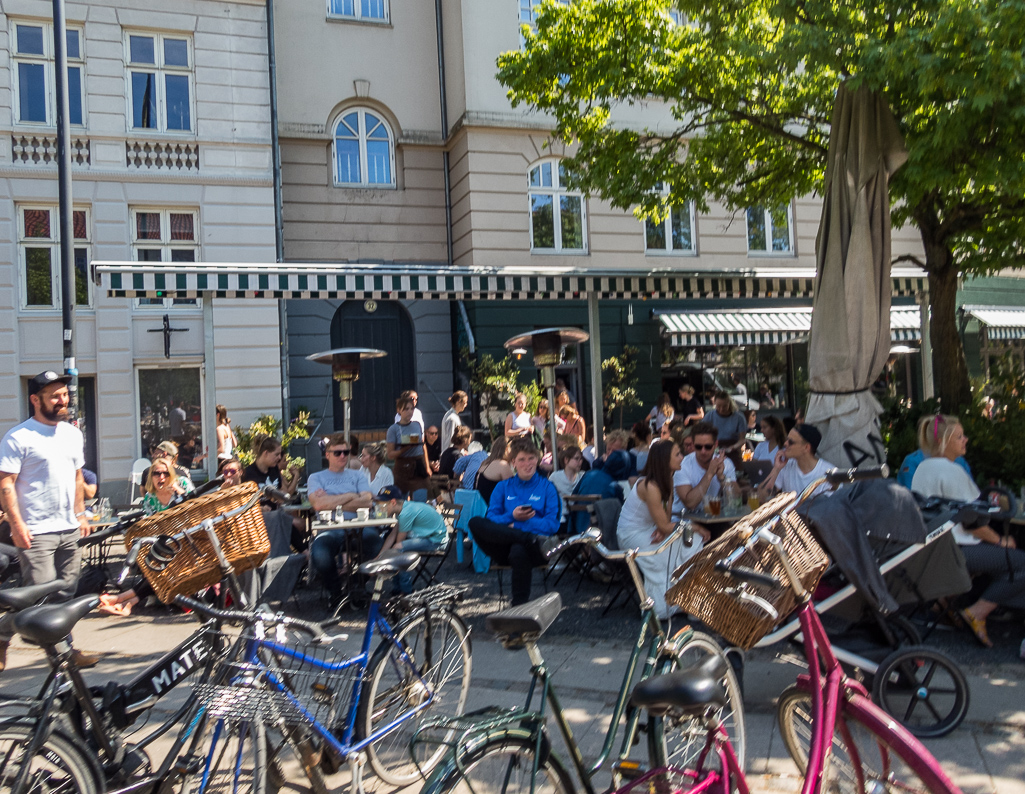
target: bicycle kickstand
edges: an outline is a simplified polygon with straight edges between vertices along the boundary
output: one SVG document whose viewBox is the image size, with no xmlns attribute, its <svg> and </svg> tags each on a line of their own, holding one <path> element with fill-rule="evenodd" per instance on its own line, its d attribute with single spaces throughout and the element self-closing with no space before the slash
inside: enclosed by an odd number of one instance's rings
<svg viewBox="0 0 1025 794">
<path fill-rule="evenodd" d="M 351 794 L 365 794 L 363 779 L 364 771 L 367 761 L 367 756 L 365 752 L 355 752 L 348 755 L 347 759 L 351 777 Z"/>
</svg>

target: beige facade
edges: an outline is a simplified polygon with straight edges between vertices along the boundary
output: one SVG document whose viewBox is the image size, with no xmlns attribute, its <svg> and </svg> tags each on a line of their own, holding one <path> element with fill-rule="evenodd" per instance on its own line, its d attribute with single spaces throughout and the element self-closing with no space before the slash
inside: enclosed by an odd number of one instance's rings
<svg viewBox="0 0 1025 794">
<path fill-rule="evenodd" d="M 80 120 L 73 109 L 73 206 L 84 215 L 74 243 L 86 261 L 158 258 L 162 261 L 275 261 L 266 14 L 263 0 L 187 0 L 159 7 L 145 0 L 68 3 L 66 16 L 78 46 L 69 46 L 70 65 L 81 70 Z M 237 425 L 280 407 L 277 305 L 215 299 L 144 306 L 133 300 L 110 298 L 91 284 L 88 302 L 75 307 L 77 369 L 95 384 L 95 425 L 86 432 L 95 441 L 98 472 L 103 483 L 125 482 L 133 460 L 142 454 L 140 389 L 158 372 L 182 368 L 200 379 L 201 397 L 189 410 L 201 415 L 206 437 L 198 443 L 213 447 L 213 404 L 225 403 Z M 60 293 L 56 251 L 57 219 L 56 127 L 52 102 L 52 4 L 44 0 L 4 1 L 0 18 L 0 125 L 0 184 L 0 250 L 6 265 L 0 271 L 0 425 L 5 429 L 25 417 L 25 380 L 45 368 L 62 369 Z M 40 275 L 40 261 L 50 256 L 52 300 Z M 167 359 L 161 326 L 166 313 L 173 328 Z M 40 238 L 42 210 L 50 222 L 49 238 Z"/>
</svg>

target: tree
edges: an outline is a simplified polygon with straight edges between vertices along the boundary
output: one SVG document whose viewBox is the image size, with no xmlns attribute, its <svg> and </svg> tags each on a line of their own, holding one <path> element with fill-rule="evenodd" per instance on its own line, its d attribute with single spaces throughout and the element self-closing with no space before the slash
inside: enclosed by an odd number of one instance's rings
<svg viewBox="0 0 1025 794">
<path fill-rule="evenodd" d="M 235 454 L 243 465 L 247 466 L 255 461 L 258 443 L 268 437 L 277 438 L 283 424 L 282 420 L 269 414 L 258 416 L 247 428 L 236 428 L 238 444 Z M 308 439 L 310 435 L 308 428 L 310 414 L 300 409 L 281 437 L 281 442 L 284 453 L 284 458 L 281 464 L 282 469 L 292 466 L 302 469 L 306 464 L 305 458 L 293 456 L 289 453 L 290 446 L 295 441 Z"/>
<path fill-rule="evenodd" d="M 631 346 L 625 346 L 622 353 L 604 360 L 601 365 L 603 381 L 605 426 L 611 425 L 615 411 L 619 409 L 619 428 L 623 428 L 623 413 L 626 408 L 642 404 L 637 392 L 638 379 L 636 373 L 638 349 Z"/>
<path fill-rule="evenodd" d="M 524 27 L 524 49 L 500 56 L 498 76 L 513 103 L 552 114 L 554 135 L 577 147 L 570 161 L 572 185 L 645 217 L 664 218 L 670 207 L 692 201 L 705 212 L 709 196 L 735 211 L 757 206 L 775 207 L 823 188 L 831 109 L 837 86 L 844 80 L 883 92 L 902 130 L 910 156 L 889 185 L 895 225 L 914 224 L 921 234 L 925 258 L 910 257 L 928 272 L 937 388 L 947 410 L 970 400 L 968 376 L 955 318 L 958 273 L 979 275 L 1022 265 L 1025 227 L 1025 55 L 1020 36 L 1025 26 L 1025 0 L 869 0 L 859 4 L 828 0 L 578 0 L 570 6 L 548 2 L 536 21 L 536 33 Z M 673 121 L 657 129 L 628 129 L 613 121 L 617 107 L 662 101 L 669 107 Z M 677 25 L 668 16 L 670 6 L 686 14 L 687 24 Z"/>
<path fill-rule="evenodd" d="M 469 375 L 471 390 L 478 400 L 481 418 L 487 427 L 492 441 L 503 432 L 505 415 L 512 407 L 512 396 L 517 389 L 518 368 L 513 358 L 508 356 L 498 360 L 486 352 L 473 359 L 468 350 L 464 350 L 463 359 L 468 362 Z"/>
</svg>

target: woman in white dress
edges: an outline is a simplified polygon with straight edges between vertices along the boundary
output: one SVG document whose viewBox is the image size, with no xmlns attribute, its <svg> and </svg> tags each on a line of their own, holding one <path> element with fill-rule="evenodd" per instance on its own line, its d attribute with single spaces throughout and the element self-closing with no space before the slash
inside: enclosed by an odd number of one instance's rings
<svg viewBox="0 0 1025 794">
<path fill-rule="evenodd" d="M 530 435 L 533 430 L 531 416 L 526 410 L 526 396 L 522 393 L 516 393 L 514 400 L 514 407 L 512 412 L 508 414 L 505 423 L 504 434 L 507 439 L 513 439 Z"/>
<path fill-rule="evenodd" d="M 456 428 L 462 425 L 460 414 L 466 409 L 468 402 L 468 396 L 466 392 L 457 389 L 448 399 L 451 407 L 444 415 L 442 420 L 440 446 L 443 451 L 448 449 L 451 445 L 454 432 Z"/>
<path fill-rule="evenodd" d="M 678 445 L 670 440 L 660 440 L 651 447 L 644 470 L 623 505 L 617 528 L 617 538 L 621 549 L 633 548 L 642 551 L 657 547 L 672 532 L 674 525 L 670 517 L 670 510 L 673 497 L 673 476 L 682 464 L 683 456 Z M 702 548 L 702 541 L 696 534 L 692 546 L 688 548 L 681 542 L 674 543 L 667 551 L 657 555 L 637 558 L 647 592 L 653 601 L 656 614 L 660 619 L 668 618 L 669 610 L 665 600 L 665 593 L 671 585 L 671 572 Z"/>
</svg>

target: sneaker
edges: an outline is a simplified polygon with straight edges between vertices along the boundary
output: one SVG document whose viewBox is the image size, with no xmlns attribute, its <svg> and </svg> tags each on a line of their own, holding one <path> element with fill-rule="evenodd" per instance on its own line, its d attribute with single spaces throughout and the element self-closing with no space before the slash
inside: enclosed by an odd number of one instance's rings
<svg viewBox="0 0 1025 794">
<path fill-rule="evenodd" d="M 76 667 L 83 669 L 94 667 L 101 659 L 101 655 L 83 653 L 82 650 L 74 649 L 71 660 Z"/>
</svg>

